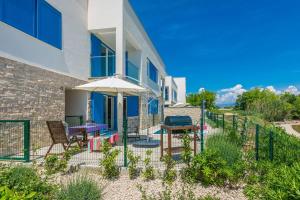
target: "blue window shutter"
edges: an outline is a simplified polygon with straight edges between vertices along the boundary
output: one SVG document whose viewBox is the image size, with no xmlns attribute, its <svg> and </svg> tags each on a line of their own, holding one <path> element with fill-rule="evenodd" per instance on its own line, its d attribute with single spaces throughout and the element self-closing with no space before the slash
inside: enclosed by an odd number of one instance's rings
<svg viewBox="0 0 300 200">
<path fill-rule="evenodd" d="M 4 8 L 3 10 L 4 0 L 0 0 L 0 21 L 3 21 L 3 12 Z"/>
<path fill-rule="evenodd" d="M 103 124 L 104 122 L 104 114 L 105 110 L 104 107 L 105 103 L 104 101 L 104 97 L 103 95 L 99 93 L 93 92 L 91 95 L 92 106 L 92 119 L 97 123 L 99 123 Z"/>
<path fill-rule="evenodd" d="M 91 61 L 91 77 L 100 77 L 101 75 L 101 59 L 99 58 L 93 58 L 92 56 Z"/>
<path fill-rule="evenodd" d="M 139 97 L 137 96 L 128 96 L 127 99 L 127 113 L 128 117 L 132 117 L 139 116 Z"/>
<path fill-rule="evenodd" d="M 93 34 L 91 34 L 91 56 L 100 56 L 101 40 L 100 40 Z"/>
<path fill-rule="evenodd" d="M 38 0 L 37 7 L 37 34 L 37 38 L 57 48 L 61 49 L 62 47 L 62 17 L 61 13 L 49 4 L 44 0 Z"/>
<path fill-rule="evenodd" d="M 159 102 L 157 99 L 152 99 L 151 97 L 148 101 L 148 114 L 158 114 L 158 110 Z"/>
<path fill-rule="evenodd" d="M 0 0 L 0 5 L 2 9 L 2 11 L 0 14 L 0 20 L 2 14 L 2 21 L 26 33 L 32 36 L 36 36 L 36 30 L 35 26 L 36 18 L 36 0 Z"/>
<path fill-rule="evenodd" d="M 148 61 L 148 68 L 147 73 L 148 71 L 148 77 L 153 81 L 156 83 L 157 83 L 158 79 L 158 73 L 157 69 L 149 59 Z"/>
<path fill-rule="evenodd" d="M 98 56 L 100 56 L 101 42 L 95 35 L 91 34 L 91 77 L 100 77 L 102 75 L 101 70 L 101 58 Z"/>
</svg>

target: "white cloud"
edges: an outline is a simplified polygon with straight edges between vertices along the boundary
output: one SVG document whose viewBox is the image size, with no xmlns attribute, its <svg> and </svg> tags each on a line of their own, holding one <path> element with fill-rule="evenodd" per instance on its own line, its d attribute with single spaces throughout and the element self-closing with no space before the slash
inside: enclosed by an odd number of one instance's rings
<svg viewBox="0 0 300 200">
<path fill-rule="evenodd" d="M 221 89 L 221 90 L 217 92 L 217 99 L 216 101 L 217 105 L 233 105 L 235 102 L 238 96 L 242 94 L 248 90 L 244 89 L 242 85 L 240 84 L 238 84 L 231 88 Z"/>
<path fill-rule="evenodd" d="M 265 89 L 270 91 L 278 95 L 282 93 L 283 92 L 274 88 L 276 87 L 272 86 L 267 86 Z"/>
<path fill-rule="evenodd" d="M 242 94 L 247 91 L 241 84 L 238 84 L 231 88 L 227 88 L 219 90 L 216 95 L 217 99 L 216 100 L 216 104 L 220 106 L 227 105 L 234 105 L 238 96 Z M 275 94 L 279 95 L 285 92 L 297 95 L 300 95 L 300 90 L 296 87 L 292 85 L 288 87 L 285 89 L 279 90 L 274 87 L 275 86 L 269 85 L 271 86 L 263 87 L 259 87 L 260 90 L 268 90 L 275 93 Z M 205 89 L 200 87 L 199 92 Z M 250 89 L 253 89 L 258 87 L 254 87 Z"/>
<path fill-rule="evenodd" d="M 291 86 L 288 87 L 284 92 L 290 93 L 296 95 L 300 94 L 300 92 L 297 87 L 291 85 Z"/>
<path fill-rule="evenodd" d="M 198 92 L 200 93 L 206 90 L 204 89 L 206 88 L 199 88 Z"/>
</svg>

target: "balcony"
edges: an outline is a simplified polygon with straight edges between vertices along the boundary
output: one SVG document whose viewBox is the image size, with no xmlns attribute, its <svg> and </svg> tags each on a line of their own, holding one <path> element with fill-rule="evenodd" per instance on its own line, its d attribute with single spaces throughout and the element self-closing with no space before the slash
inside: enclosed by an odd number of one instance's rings
<svg viewBox="0 0 300 200">
<path fill-rule="evenodd" d="M 116 66 L 115 55 L 111 54 L 112 55 L 102 56 L 95 56 L 91 57 L 91 77 L 95 78 L 100 77 L 112 76 L 115 74 L 116 70 Z"/>
<path fill-rule="evenodd" d="M 136 84 L 140 84 L 140 68 L 134 64 L 130 61 L 128 59 L 126 67 L 126 79 L 131 82 Z"/>
</svg>

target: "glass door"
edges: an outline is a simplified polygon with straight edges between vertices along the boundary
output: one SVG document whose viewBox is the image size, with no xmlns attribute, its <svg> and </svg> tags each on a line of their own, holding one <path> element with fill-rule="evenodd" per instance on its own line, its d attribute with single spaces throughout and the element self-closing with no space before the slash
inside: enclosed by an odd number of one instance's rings
<svg viewBox="0 0 300 200">
<path fill-rule="evenodd" d="M 112 97 L 107 97 L 106 110 L 106 124 L 107 124 L 109 129 L 113 129 L 114 127 L 114 98 Z"/>
</svg>

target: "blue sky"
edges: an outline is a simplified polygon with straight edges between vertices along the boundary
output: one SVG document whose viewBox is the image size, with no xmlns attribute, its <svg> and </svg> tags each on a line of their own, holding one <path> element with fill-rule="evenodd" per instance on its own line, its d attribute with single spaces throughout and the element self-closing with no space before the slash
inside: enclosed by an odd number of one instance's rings
<svg viewBox="0 0 300 200">
<path fill-rule="evenodd" d="M 291 85 L 300 88 L 300 0 L 294 0 L 171 0 L 129 0 L 143 23 L 145 28 L 167 66 L 167 70 L 170 75 L 187 77 L 187 92 L 196 92 L 199 88 L 203 87 L 209 90 L 218 91 L 225 88 L 232 88 L 239 83 L 245 88 L 274 86 L 277 90 L 283 90 Z"/>
</svg>

